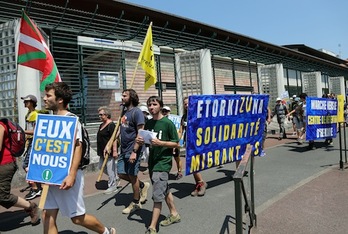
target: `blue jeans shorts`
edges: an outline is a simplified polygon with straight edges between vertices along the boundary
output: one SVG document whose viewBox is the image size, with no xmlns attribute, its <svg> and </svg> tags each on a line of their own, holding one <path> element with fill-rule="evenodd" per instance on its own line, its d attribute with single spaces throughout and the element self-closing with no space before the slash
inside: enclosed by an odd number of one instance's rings
<svg viewBox="0 0 348 234">
<path fill-rule="evenodd" d="M 123 154 L 120 154 L 118 158 L 117 169 L 118 174 L 124 174 L 128 175 L 137 176 L 139 171 L 140 165 L 140 156 L 139 158 L 137 154 L 137 159 L 134 163 L 130 163 L 129 160 L 131 153 L 127 153 Z"/>
</svg>

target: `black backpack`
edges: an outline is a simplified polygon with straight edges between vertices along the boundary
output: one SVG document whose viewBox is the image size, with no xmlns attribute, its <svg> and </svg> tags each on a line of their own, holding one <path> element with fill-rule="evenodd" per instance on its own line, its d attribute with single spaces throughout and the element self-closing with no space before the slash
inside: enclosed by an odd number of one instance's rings
<svg viewBox="0 0 348 234">
<path fill-rule="evenodd" d="M 79 168 L 82 169 L 83 169 L 89 165 L 90 161 L 90 141 L 88 133 L 82 123 L 81 124 L 82 145 L 82 154 L 80 163 Z M 75 114 L 71 113 L 69 113 L 68 116 L 72 116 L 77 117 Z"/>
<path fill-rule="evenodd" d="M 16 157 L 20 157 L 24 152 L 25 148 L 25 133 L 18 123 L 13 122 L 9 119 L 5 118 L 1 119 L 0 120 L 0 121 L 4 123 L 7 127 L 8 131 L 9 145 L 5 145 L 6 148 L 11 152 L 12 156 Z"/>
</svg>

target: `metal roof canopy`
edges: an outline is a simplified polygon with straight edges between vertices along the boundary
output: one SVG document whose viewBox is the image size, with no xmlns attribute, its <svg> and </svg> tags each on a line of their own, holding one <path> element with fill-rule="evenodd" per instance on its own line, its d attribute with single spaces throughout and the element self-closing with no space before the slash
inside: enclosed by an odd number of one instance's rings
<svg viewBox="0 0 348 234">
<path fill-rule="evenodd" d="M 346 61 L 330 56 L 322 56 L 316 57 L 316 53 L 311 55 L 284 47 L 278 46 L 235 33 L 187 19 L 124 2 L 109 0 L 67 0 L 63 1 L 49 0 L 2 0 L 0 7 L 0 23 L 21 17 L 21 9 L 25 9 L 30 17 L 41 27 L 53 31 L 60 31 L 71 34 L 125 41 L 130 40 L 142 43 L 149 23 L 153 21 L 153 41 L 156 46 L 167 46 L 175 49 L 196 50 L 206 48 L 214 55 L 255 62 L 263 64 L 273 64 L 282 63 L 286 68 L 308 72 L 319 71 L 329 76 L 343 76 L 348 80 L 348 69 Z"/>
</svg>

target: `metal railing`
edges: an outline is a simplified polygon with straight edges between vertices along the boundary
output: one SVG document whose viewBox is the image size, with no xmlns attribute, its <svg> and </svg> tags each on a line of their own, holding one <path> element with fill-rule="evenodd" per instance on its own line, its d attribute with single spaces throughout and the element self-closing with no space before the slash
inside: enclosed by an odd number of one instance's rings
<svg viewBox="0 0 348 234">
<path fill-rule="evenodd" d="M 253 167 L 254 159 L 251 155 L 252 146 L 250 144 L 247 148 L 245 153 L 233 177 L 235 189 L 235 203 L 236 227 L 236 234 L 250 233 L 250 229 L 256 225 L 256 219 L 254 199 L 254 175 L 253 171 L 254 171 Z M 244 227 L 244 226 L 243 217 L 247 213 L 246 219 L 247 217 L 249 221 L 248 227 Z M 243 178 L 249 179 L 249 183 L 244 183 Z M 243 203 L 244 205 L 244 214 L 243 213 Z M 249 169 L 249 173 L 247 173 L 247 168 Z M 248 174 L 248 177 L 245 176 Z M 245 185 L 248 184 L 249 186 Z"/>
</svg>

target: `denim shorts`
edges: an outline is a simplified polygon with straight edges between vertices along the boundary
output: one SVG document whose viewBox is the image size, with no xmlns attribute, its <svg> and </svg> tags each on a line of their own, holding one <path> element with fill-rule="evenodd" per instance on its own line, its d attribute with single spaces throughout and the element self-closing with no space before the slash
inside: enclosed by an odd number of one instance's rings
<svg viewBox="0 0 348 234">
<path fill-rule="evenodd" d="M 123 154 L 120 154 L 118 158 L 117 169 L 118 174 L 123 174 L 128 175 L 137 176 L 139 171 L 140 165 L 140 156 L 139 158 L 137 154 L 137 159 L 134 163 L 130 163 L 129 160 L 131 153 L 127 153 Z"/>
</svg>

